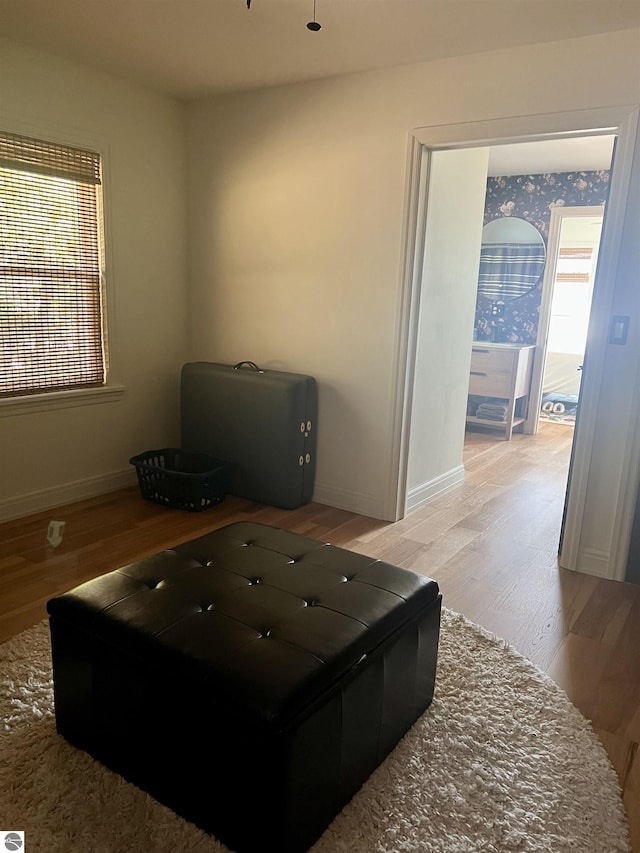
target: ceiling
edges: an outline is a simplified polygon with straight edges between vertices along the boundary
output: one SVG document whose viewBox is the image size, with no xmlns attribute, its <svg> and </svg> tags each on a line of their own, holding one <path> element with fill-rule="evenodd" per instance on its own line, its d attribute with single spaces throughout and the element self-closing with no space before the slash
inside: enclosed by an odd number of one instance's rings
<svg viewBox="0 0 640 853">
<path fill-rule="evenodd" d="M 615 137 L 608 135 L 527 142 L 492 146 L 489 151 L 488 176 L 529 174 L 533 175 L 577 171 L 592 171 L 610 169 Z"/>
<path fill-rule="evenodd" d="M 317 79 L 347 73 L 576 37 L 640 26 L 640 0 L 316 0 L 316 20 L 323 26 L 319 32 L 308 31 L 306 25 L 314 16 L 314 0 L 253 0 L 248 10 L 245 0 L 0 0 L 0 35 L 35 48 L 40 48 L 183 99 Z"/>
</svg>

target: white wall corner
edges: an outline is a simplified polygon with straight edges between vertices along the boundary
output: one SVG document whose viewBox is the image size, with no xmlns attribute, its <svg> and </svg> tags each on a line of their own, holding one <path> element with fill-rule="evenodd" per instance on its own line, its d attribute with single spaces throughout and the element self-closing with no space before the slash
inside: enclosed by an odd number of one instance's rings
<svg viewBox="0 0 640 853">
<path fill-rule="evenodd" d="M 464 480 L 464 465 L 459 465 L 447 472 L 431 480 L 409 490 L 407 497 L 406 508 L 407 513 L 427 503 L 438 495 L 450 489 Z"/>
</svg>

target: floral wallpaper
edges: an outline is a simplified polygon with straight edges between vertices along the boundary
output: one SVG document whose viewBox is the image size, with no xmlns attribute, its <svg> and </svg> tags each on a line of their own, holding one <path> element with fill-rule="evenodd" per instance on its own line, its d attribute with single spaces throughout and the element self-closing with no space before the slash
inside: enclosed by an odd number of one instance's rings
<svg viewBox="0 0 640 853">
<path fill-rule="evenodd" d="M 560 206 L 585 206 L 605 205 L 608 195 L 610 171 L 580 171 L 551 174 L 504 176 L 488 178 L 485 205 L 484 223 L 503 217 L 518 217 L 532 223 L 542 235 L 546 245 L 548 240 L 551 209 Z M 479 293 L 476 305 L 474 340 L 513 343 L 532 344 L 536 341 L 542 286 L 542 280 L 524 296 L 505 302 L 491 302 Z"/>
</svg>

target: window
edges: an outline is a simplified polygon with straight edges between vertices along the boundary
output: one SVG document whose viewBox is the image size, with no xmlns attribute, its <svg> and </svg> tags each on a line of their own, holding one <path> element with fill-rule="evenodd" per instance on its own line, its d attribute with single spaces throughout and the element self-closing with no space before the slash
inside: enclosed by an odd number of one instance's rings
<svg viewBox="0 0 640 853">
<path fill-rule="evenodd" d="M 106 382 L 101 284 L 102 258 L 101 221 L 101 162 L 97 153 L 8 133 L 0 133 L 0 398 L 100 386 Z"/>
</svg>

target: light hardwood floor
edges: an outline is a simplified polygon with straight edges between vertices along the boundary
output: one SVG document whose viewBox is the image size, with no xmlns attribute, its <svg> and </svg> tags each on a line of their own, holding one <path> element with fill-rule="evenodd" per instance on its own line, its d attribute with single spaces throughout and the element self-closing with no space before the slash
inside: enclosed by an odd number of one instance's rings
<svg viewBox="0 0 640 853">
<path fill-rule="evenodd" d="M 467 433 L 465 448 L 466 481 L 394 525 L 314 503 L 289 512 L 230 497 L 214 509 L 192 514 L 160 507 L 141 501 L 137 487 L 0 524 L 0 642 L 44 619 L 46 599 L 81 582 L 235 520 L 249 519 L 279 526 L 425 573 L 439 581 L 445 607 L 459 612 L 507 640 L 555 680 L 593 725 L 611 758 L 623 788 L 634 853 L 640 853 L 640 758 L 636 757 L 640 733 L 640 586 L 612 582 L 558 569 L 557 552 L 572 434 L 571 426 L 543 423 L 537 436 L 514 435 L 509 443 L 490 430 Z M 53 550 L 46 542 L 47 523 L 52 519 L 66 521 L 62 545 Z"/>
</svg>

